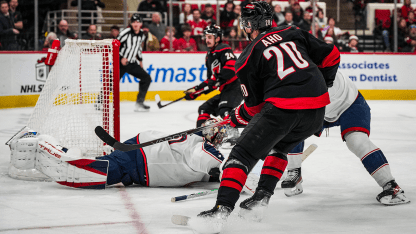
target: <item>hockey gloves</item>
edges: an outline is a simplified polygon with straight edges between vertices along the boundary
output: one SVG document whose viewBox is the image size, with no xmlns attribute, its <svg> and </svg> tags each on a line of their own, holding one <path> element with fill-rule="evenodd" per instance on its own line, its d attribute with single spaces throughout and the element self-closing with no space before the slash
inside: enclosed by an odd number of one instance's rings
<svg viewBox="0 0 416 234">
<path fill-rule="evenodd" d="M 239 127 L 245 127 L 248 123 L 250 121 L 248 117 L 247 119 L 248 114 L 245 114 L 246 112 L 243 106 L 242 105 L 244 104 L 242 104 L 230 112 L 230 115 L 227 116 L 223 119 L 231 119 L 230 126 L 234 128 Z"/>
</svg>

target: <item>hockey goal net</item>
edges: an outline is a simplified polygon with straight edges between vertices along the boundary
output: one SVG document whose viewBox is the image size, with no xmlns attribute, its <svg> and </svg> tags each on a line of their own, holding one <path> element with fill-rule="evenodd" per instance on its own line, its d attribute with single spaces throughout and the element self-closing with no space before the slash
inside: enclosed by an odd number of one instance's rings
<svg viewBox="0 0 416 234">
<path fill-rule="evenodd" d="M 69 149 L 73 147 L 79 148 L 83 153 L 83 157 L 88 158 L 104 155 L 104 144 L 95 134 L 94 130 L 96 126 L 101 126 L 112 136 L 119 140 L 119 62 L 119 42 L 115 40 L 73 40 L 67 39 L 64 46 L 59 53 L 56 61 L 50 72 L 28 123 L 27 127 L 41 134 L 51 135 L 60 141 L 61 145 Z M 9 171 L 10 176 L 21 179 L 26 179 L 19 174 L 28 173 L 28 177 L 32 176 L 32 172 L 15 170 L 11 164 Z"/>
</svg>

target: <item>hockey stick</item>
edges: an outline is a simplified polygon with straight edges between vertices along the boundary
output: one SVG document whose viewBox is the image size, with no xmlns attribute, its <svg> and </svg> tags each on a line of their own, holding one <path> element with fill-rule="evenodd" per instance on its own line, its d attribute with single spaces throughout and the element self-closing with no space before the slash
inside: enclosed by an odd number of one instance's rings
<svg viewBox="0 0 416 234">
<path fill-rule="evenodd" d="M 155 99 L 157 103 L 157 105 L 159 108 L 160 109 L 174 103 L 179 101 L 185 98 L 185 96 L 175 100 L 164 105 L 161 104 L 161 100 L 159 95 L 157 93 L 155 96 Z"/>
<path fill-rule="evenodd" d="M 157 105 L 159 108 L 160 109 L 174 103 L 179 101 L 185 98 L 186 96 L 180 98 L 168 103 L 164 105 L 161 104 L 161 100 L 159 95 L 157 93 L 155 96 L 155 99 L 157 103 Z M 209 89 L 209 88 L 207 85 L 205 88 L 196 92 L 195 93 L 195 94 L 199 94 Z"/>
<path fill-rule="evenodd" d="M 171 202 L 175 202 L 184 200 L 191 199 L 216 193 L 218 192 L 218 189 L 211 189 L 213 190 L 208 190 L 200 192 L 187 195 L 180 196 L 174 197 L 171 198 Z"/>
<path fill-rule="evenodd" d="M 218 189 L 214 189 L 212 190 L 208 190 L 197 193 L 175 197 L 173 197 L 171 198 L 171 202 L 181 201 L 182 200 L 186 200 L 190 199 L 207 195 L 215 193 L 219 192 L 218 191 Z M 311 144 L 304 152 L 303 150 L 302 161 L 303 161 L 311 154 L 315 151 L 318 146 L 315 144 Z"/>
<path fill-rule="evenodd" d="M 231 121 L 228 119 L 213 124 L 211 125 L 203 126 L 196 128 L 173 134 L 168 136 L 153 140 L 144 143 L 138 144 L 130 144 L 132 145 L 122 143 L 118 141 L 115 139 L 104 130 L 100 125 L 95 128 L 95 132 L 98 137 L 107 144 L 114 148 L 114 149 L 119 150 L 125 152 L 133 150 L 135 150 L 151 145 L 170 140 L 184 136 L 193 134 L 199 132 L 203 131 L 203 130 L 227 124 Z"/>
</svg>

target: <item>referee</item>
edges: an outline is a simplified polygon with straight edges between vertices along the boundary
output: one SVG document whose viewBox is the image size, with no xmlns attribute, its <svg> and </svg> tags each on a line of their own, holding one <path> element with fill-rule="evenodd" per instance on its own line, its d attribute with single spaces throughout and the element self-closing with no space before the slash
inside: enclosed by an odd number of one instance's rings
<svg viewBox="0 0 416 234">
<path fill-rule="evenodd" d="M 124 76 L 125 73 L 131 74 L 135 77 L 140 79 L 139 86 L 139 93 L 138 93 L 134 111 L 139 112 L 149 111 L 150 107 L 144 104 L 145 97 L 148 90 L 151 82 L 151 78 L 149 74 L 143 69 L 142 54 L 142 44 L 145 40 L 145 35 L 141 29 L 143 22 L 139 14 L 135 12 L 131 18 L 130 26 L 124 30 L 119 34 L 118 39 L 121 43 L 120 48 L 120 78 Z"/>
</svg>

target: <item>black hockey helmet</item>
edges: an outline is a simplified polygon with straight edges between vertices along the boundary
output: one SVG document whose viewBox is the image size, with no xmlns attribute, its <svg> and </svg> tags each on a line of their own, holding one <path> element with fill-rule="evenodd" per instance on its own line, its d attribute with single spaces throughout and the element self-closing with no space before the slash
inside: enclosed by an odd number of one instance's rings
<svg viewBox="0 0 416 234">
<path fill-rule="evenodd" d="M 241 18 L 241 26 L 245 28 L 249 28 L 253 30 L 265 30 L 271 27 L 272 25 L 273 11 L 270 5 L 265 2 L 261 1 L 262 2 L 255 2 L 248 4 L 242 9 Z"/>
<path fill-rule="evenodd" d="M 205 28 L 204 33 L 205 35 L 209 34 L 214 35 L 215 38 L 220 37 L 222 40 L 223 34 L 223 32 L 221 28 L 219 27 L 221 26 L 215 25 L 210 25 Z"/>
<path fill-rule="evenodd" d="M 138 13 L 134 13 L 131 17 L 130 22 L 133 23 L 135 21 L 143 22 L 141 17 Z"/>
</svg>

